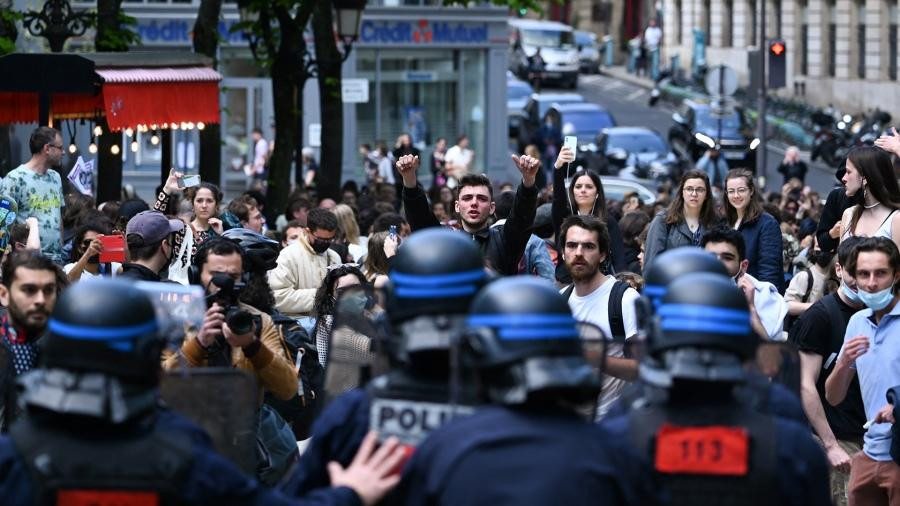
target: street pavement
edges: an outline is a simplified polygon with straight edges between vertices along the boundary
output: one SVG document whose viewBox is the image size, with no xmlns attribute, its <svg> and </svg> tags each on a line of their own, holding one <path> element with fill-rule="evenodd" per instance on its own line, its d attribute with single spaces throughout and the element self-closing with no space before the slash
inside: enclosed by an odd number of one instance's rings
<svg viewBox="0 0 900 506">
<path fill-rule="evenodd" d="M 661 134 L 663 138 L 667 138 L 669 129 L 673 124 L 672 116 L 675 104 L 659 102 L 656 107 L 648 107 L 650 90 L 630 82 L 603 75 L 581 75 L 577 92 L 585 97 L 587 101 L 599 104 L 608 110 L 614 117 L 619 126 L 641 126 L 651 128 Z M 811 164 L 807 153 L 801 153 L 801 158 L 805 159 L 810 168 L 805 182 L 824 199 L 834 185 L 834 170 L 820 163 Z M 769 146 L 767 158 L 767 180 L 766 189 L 770 191 L 780 191 L 784 179 L 776 170 L 784 155 L 784 145 L 773 141 Z"/>
</svg>

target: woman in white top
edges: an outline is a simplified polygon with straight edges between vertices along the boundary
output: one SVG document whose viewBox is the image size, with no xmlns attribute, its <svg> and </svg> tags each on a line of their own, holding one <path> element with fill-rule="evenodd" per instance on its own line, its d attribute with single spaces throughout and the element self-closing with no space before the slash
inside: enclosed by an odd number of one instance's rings
<svg viewBox="0 0 900 506">
<path fill-rule="evenodd" d="M 352 257 L 354 262 L 358 262 L 361 257 L 366 253 L 366 248 L 363 247 L 360 241 L 360 232 L 356 216 L 352 208 L 345 204 L 338 204 L 332 211 L 336 216 L 341 237 L 348 247 L 348 252 Z"/>
<path fill-rule="evenodd" d="M 73 239 L 73 244 L 70 258 L 71 262 L 64 266 L 64 271 L 67 275 L 70 282 L 74 282 L 99 276 L 107 276 L 114 277 L 121 268 L 121 263 L 99 264 L 99 255 L 102 250 L 102 244 L 99 236 L 110 234 L 110 223 L 103 217 L 92 217 L 85 220 L 81 225 L 77 227 Z"/>
<path fill-rule="evenodd" d="M 846 172 L 842 180 L 846 193 L 855 204 L 844 212 L 841 223 L 841 241 L 851 236 L 866 237 L 882 237 L 890 239 L 900 247 L 900 191 L 890 156 L 886 151 L 876 147 L 861 147 L 853 149 L 849 154 L 846 163 Z"/>
</svg>

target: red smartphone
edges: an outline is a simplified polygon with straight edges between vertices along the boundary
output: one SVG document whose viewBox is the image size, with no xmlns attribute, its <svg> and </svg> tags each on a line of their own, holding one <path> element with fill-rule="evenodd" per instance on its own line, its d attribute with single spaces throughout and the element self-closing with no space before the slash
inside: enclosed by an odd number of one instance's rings
<svg viewBox="0 0 900 506">
<path fill-rule="evenodd" d="M 103 248 L 99 256 L 100 263 L 109 263 L 111 262 L 124 263 L 126 259 L 125 256 L 125 239 L 123 235 L 106 235 L 99 238 L 102 244 Z"/>
</svg>

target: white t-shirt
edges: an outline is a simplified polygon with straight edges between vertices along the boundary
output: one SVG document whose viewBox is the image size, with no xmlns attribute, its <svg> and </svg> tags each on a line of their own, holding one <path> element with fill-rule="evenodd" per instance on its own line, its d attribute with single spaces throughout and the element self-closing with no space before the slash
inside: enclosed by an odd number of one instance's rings
<svg viewBox="0 0 900 506">
<path fill-rule="evenodd" d="M 608 312 L 610 295 L 616 280 L 611 276 L 602 285 L 586 296 L 580 297 L 573 291 L 568 301 L 574 317 L 576 321 L 590 323 L 600 328 L 609 339 L 612 335 Z M 598 419 L 604 416 L 612 404 L 619 396 L 626 383 L 625 380 L 606 375 L 603 380 L 602 390 L 598 405 L 597 414 Z M 628 287 L 624 292 L 622 302 L 622 316 L 626 339 L 633 338 L 637 333 L 637 322 L 635 308 L 635 302 L 639 297 L 638 291 Z M 610 347 L 607 351 L 607 355 L 615 357 L 624 357 L 624 351 L 620 345 Z"/>
<path fill-rule="evenodd" d="M 389 157 L 385 157 L 380 160 L 378 167 L 378 175 L 384 183 L 395 184 L 395 180 L 393 170 L 393 166 Z"/>
<path fill-rule="evenodd" d="M 115 277 L 117 272 L 121 269 L 121 263 L 111 262 L 111 277 Z M 89 272 L 86 269 L 82 271 L 81 280 L 84 280 L 102 276 L 102 274 L 98 275 L 95 275 Z M 67 275 L 74 267 L 76 263 L 73 262 L 65 265 L 63 269 Z"/>
<path fill-rule="evenodd" d="M 471 166 L 474 156 L 474 150 L 467 148 L 464 149 L 457 145 L 453 145 L 446 153 L 445 158 L 445 164 L 460 167 L 465 167 L 466 171 L 471 170 Z"/>
<path fill-rule="evenodd" d="M 657 27 L 647 27 L 644 33 L 644 39 L 646 47 L 651 50 L 659 47 L 662 37 L 662 32 L 661 28 Z"/>
</svg>

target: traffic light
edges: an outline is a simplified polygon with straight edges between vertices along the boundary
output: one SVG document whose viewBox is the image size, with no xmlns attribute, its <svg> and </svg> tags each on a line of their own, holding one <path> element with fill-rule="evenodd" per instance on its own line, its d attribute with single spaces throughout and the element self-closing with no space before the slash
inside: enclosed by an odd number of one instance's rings
<svg viewBox="0 0 900 506">
<path fill-rule="evenodd" d="M 767 71 L 769 88 L 781 88 L 786 86 L 786 63 L 787 51 L 785 42 L 782 40 L 771 40 L 768 42 L 767 59 L 768 67 Z"/>
</svg>

